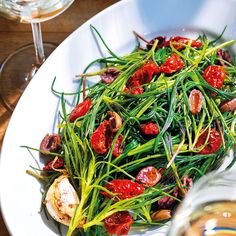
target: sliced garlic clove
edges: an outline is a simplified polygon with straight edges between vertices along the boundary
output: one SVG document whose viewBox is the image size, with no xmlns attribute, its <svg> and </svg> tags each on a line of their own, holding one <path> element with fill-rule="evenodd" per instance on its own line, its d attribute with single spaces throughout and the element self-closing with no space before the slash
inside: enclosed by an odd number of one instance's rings
<svg viewBox="0 0 236 236">
<path fill-rule="evenodd" d="M 69 225 L 71 218 L 73 217 L 74 211 L 76 207 L 79 203 L 79 199 L 77 194 L 75 190 L 69 181 L 68 176 L 64 174 L 56 179 L 55 179 L 55 180 L 48 190 L 45 201 L 46 207 L 50 215 L 57 221 L 65 225 Z"/>
</svg>

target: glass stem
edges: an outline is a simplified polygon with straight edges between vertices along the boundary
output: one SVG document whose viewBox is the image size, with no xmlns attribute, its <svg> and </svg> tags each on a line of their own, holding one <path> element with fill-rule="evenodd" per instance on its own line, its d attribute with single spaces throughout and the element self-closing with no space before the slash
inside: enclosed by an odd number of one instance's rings
<svg viewBox="0 0 236 236">
<path fill-rule="evenodd" d="M 41 31 L 41 27 L 40 23 L 31 23 L 34 44 L 36 56 L 36 66 L 39 67 L 44 62 L 45 58 L 43 46 L 42 35 Z"/>
</svg>

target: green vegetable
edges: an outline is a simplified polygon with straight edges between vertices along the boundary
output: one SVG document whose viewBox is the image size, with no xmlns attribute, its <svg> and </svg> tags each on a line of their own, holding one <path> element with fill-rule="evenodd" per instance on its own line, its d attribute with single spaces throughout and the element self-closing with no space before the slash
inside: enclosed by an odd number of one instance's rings
<svg viewBox="0 0 236 236">
<path fill-rule="evenodd" d="M 187 44 L 184 49 L 178 52 L 173 46 L 156 50 L 157 42 L 155 42 L 151 51 L 137 49 L 128 55 L 119 56 L 111 51 L 96 29 L 92 27 L 93 32 L 98 35 L 110 54 L 110 57 L 96 60 L 87 67 L 83 74 L 83 80 L 88 76 L 96 76 L 104 72 L 105 68 L 98 72 L 86 73 L 93 64 L 101 63 L 108 68 L 115 68 L 121 72 L 114 82 L 108 85 L 101 81 L 86 89 L 87 94 L 86 99 L 92 99 L 92 106 L 87 114 L 73 123 L 68 122 L 68 117 L 70 110 L 66 109 L 66 97 L 74 94 L 66 93 L 60 93 L 51 88 L 55 94 L 61 96 L 62 112 L 59 133 L 63 138 L 62 147 L 60 155 L 64 157 L 66 169 L 80 198 L 80 203 L 77 208 L 68 230 L 67 236 L 71 236 L 74 231 L 78 231 L 78 235 L 105 235 L 103 224 L 105 218 L 116 212 L 128 210 L 132 212 L 136 225 L 162 225 L 163 222 L 152 222 L 150 215 L 155 209 L 155 203 L 163 197 L 169 196 L 177 200 L 176 204 L 181 201 L 181 197 L 174 198 L 173 191 L 178 188 L 184 193 L 183 178 L 187 176 L 195 181 L 208 172 L 219 167 L 228 151 L 233 148 L 236 142 L 235 126 L 236 112 L 221 113 L 219 109 L 220 102 L 236 97 L 236 67 L 230 63 L 227 67 L 227 78 L 223 87 L 219 90 L 212 87 L 201 76 L 206 67 L 216 62 L 216 54 L 217 50 L 233 44 L 233 40 L 217 45 L 217 41 L 209 42 L 205 35 L 199 38 L 203 44 L 201 48 L 194 48 Z M 137 173 L 145 166 L 153 166 L 158 169 L 163 168 L 162 180 L 158 184 L 145 190 L 144 194 L 128 199 L 116 201 L 104 198 L 100 193 L 104 188 L 105 183 L 113 179 L 134 179 Z M 112 157 L 112 151 L 114 147 L 114 140 L 108 153 L 103 155 L 95 153 L 90 142 L 91 135 L 104 120 L 108 119 L 107 111 L 114 111 L 119 114 L 124 122 L 116 135 L 115 139 L 122 133 L 124 149 L 122 154 L 116 158 Z M 161 65 L 173 53 L 179 54 L 185 65 L 183 69 L 169 75 L 162 73 L 153 77 L 152 82 L 142 85 L 144 93 L 136 95 L 124 92 L 124 88 L 129 78 L 143 65 L 148 61 L 154 59 L 157 65 Z M 225 146 L 220 148 L 216 153 L 201 155 L 195 145 L 203 129 L 217 127 L 218 120 L 223 131 Z M 190 113 L 188 95 L 194 89 L 198 89 L 202 94 L 204 98 L 202 109 L 196 116 Z M 149 138 L 144 136 L 140 130 L 140 125 L 150 121 L 157 123 L 160 133 L 155 137 Z M 77 94 L 78 98 L 83 91 L 81 82 L 80 89 Z M 84 221 L 82 228 L 78 229 L 77 226 Z M 49 172 L 47 179 L 51 184 Z M 210 96 L 213 91 L 217 96 Z"/>
</svg>

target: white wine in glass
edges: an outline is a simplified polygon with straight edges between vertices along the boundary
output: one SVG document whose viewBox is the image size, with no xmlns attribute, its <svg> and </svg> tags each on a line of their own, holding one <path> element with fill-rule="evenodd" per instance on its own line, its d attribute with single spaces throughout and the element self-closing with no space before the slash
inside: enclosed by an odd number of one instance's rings
<svg viewBox="0 0 236 236">
<path fill-rule="evenodd" d="M 177 210 L 168 233 L 167 236 L 229 236 L 236 235 L 236 168 L 218 173 L 216 172 L 210 173 L 199 180 L 190 190 L 182 203 Z"/>
<path fill-rule="evenodd" d="M 6 58 L 2 64 L 0 70 L 0 95 L 2 100 L 7 108 L 12 111 L 16 105 L 21 95 L 31 79 L 50 53 L 56 48 L 56 44 L 47 43 L 43 43 L 42 38 L 40 22 L 46 21 L 51 19 L 62 13 L 65 10 L 72 4 L 74 0 L 0 0 L 0 16 L 12 20 L 22 23 L 30 23 L 32 27 L 33 39 L 33 44 L 26 45 L 15 51 Z"/>
<path fill-rule="evenodd" d="M 23 23 L 36 23 L 46 21 L 60 14 L 70 6 L 70 4 L 74 1 L 68 0 L 0 0 L 0 6 L 2 14 L 5 14 L 5 17 Z"/>
</svg>

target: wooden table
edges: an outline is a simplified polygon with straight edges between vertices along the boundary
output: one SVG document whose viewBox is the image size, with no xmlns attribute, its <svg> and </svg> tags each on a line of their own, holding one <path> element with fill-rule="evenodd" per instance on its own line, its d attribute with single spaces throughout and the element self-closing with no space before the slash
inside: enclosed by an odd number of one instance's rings
<svg viewBox="0 0 236 236">
<path fill-rule="evenodd" d="M 76 0 L 73 4 L 69 9 L 59 16 L 47 22 L 42 23 L 43 37 L 44 41 L 51 42 L 59 44 L 72 32 L 83 23 L 100 11 L 114 3 L 118 2 L 118 0 Z M 31 28 L 29 24 L 20 24 L 4 19 L 0 17 L 0 63 L 12 52 L 18 48 L 24 45 L 32 42 L 32 37 Z M 3 137 L 9 121 L 11 114 L 0 102 L 0 150 L 2 143 Z M 0 215 L 0 236 L 9 236 L 8 232 L 3 221 L 1 214 Z"/>
</svg>

